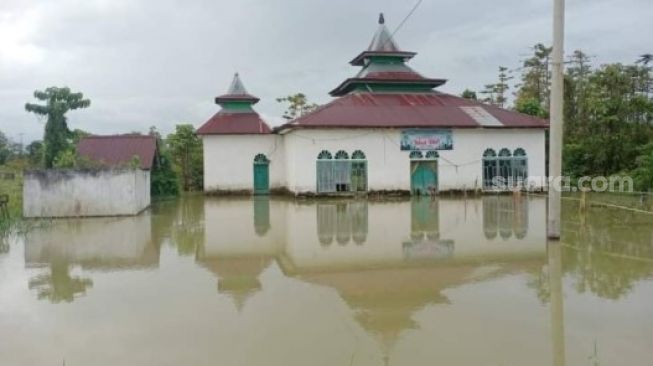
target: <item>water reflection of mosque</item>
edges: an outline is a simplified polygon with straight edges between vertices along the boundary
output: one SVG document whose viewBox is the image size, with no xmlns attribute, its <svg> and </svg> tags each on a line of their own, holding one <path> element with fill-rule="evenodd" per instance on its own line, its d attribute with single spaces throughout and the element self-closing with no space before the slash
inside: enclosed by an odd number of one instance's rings
<svg viewBox="0 0 653 366">
<path fill-rule="evenodd" d="M 525 198 L 517 201 L 507 196 L 487 199 L 461 200 L 427 199 L 388 203 L 373 203 L 366 201 L 324 201 L 297 204 L 285 201 L 261 199 L 250 201 L 206 200 L 204 206 L 206 221 L 214 223 L 206 227 L 204 244 L 197 251 L 197 262 L 218 276 L 218 292 L 231 297 L 239 310 L 246 306 L 246 300 L 263 289 L 265 283 L 260 275 L 276 262 L 285 275 L 307 282 L 333 288 L 352 310 L 357 321 L 366 331 L 378 337 L 387 356 L 402 332 L 417 327 L 412 314 L 429 304 L 448 303 L 448 298 L 442 291 L 471 282 L 520 271 L 536 272 L 541 268 L 545 255 L 543 223 L 529 230 L 528 211 L 544 211 L 544 201 Z M 497 203 L 516 212 L 504 215 L 515 234 L 497 243 L 486 238 L 486 232 L 498 230 L 501 220 L 484 217 L 498 212 Z M 538 220 L 544 220 L 543 212 L 532 215 Z M 254 230 L 242 226 L 249 219 Z"/>
</svg>

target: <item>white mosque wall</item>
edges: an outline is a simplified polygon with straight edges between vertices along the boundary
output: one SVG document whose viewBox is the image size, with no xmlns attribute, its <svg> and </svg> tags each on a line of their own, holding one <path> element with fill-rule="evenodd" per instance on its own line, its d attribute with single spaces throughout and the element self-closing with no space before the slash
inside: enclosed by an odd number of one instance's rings
<svg viewBox="0 0 653 366">
<path fill-rule="evenodd" d="M 287 184 L 289 189 L 296 193 L 316 192 L 316 159 L 321 150 L 329 150 L 333 155 L 340 150 L 345 150 L 350 156 L 356 150 L 362 150 L 366 154 L 368 169 L 368 189 L 381 191 L 402 190 L 410 190 L 410 163 L 409 152 L 400 150 L 401 129 L 298 129 L 285 134 Z M 498 153 L 501 148 L 508 148 L 511 152 L 518 148 L 522 148 L 526 151 L 528 162 L 529 183 L 535 188 L 543 188 L 545 153 L 544 130 L 537 129 L 453 129 L 453 151 L 439 151 L 438 168 L 439 189 L 440 191 L 482 188 L 482 156 L 487 148 L 492 148 Z"/>
<path fill-rule="evenodd" d="M 269 167 L 269 181 L 271 190 L 285 187 L 285 164 L 283 136 L 270 134 L 268 135 L 202 135 L 204 150 L 204 191 L 251 191 L 253 187 L 253 164 L 255 156 L 260 153 L 265 155 L 270 162 Z"/>
</svg>

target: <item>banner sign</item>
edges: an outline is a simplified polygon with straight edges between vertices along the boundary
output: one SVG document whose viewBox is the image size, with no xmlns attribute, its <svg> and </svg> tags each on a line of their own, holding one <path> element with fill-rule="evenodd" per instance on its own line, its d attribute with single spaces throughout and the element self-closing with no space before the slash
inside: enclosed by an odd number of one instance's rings
<svg viewBox="0 0 653 366">
<path fill-rule="evenodd" d="M 400 147 L 402 151 L 419 150 L 453 150 L 453 139 L 451 130 L 445 129 L 411 129 L 409 130 L 402 130 L 401 135 L 401 143 Z"/>
</svg>

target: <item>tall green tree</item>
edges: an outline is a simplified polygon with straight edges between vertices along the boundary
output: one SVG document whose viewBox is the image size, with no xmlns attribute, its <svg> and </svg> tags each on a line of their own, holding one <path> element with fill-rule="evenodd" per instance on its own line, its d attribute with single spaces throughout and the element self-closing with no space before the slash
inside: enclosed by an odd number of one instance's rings
<svg viewBox="0 0 653 366">
<path fill-rule="evenodd" d="M 550 68 L 550 57 L 552 48 L 539 43 L 532 47 L 533 54 L 522 62 L 522 69 L 521 82 L 517 86 L 515 105 L 527 105 L 536 102 L 539 106 L 539 110 L 543 112 L 548 116 L 549 104 L 549 97 L 551 73 Z"/>
<path fill-rule="evenodd" d="M 508 83 L 513 77 L 509 73 L 509 69 L 504 66 L 499 66 L 498 79 L 497 83 L 485 85 L 485 89 L 480 93 L 487 95 L 487 97 L 483 99 L 484 102 L 503 108 L 505 107 L 508 100 L 507 93 L 510 87 Z"/>
<path fill-rule="evenodd" d="M 148 133 L 156 138 L 158 150 L 159 153 L 152 168 L 150 184 L 151 188 L 151 195 L 155 197 L 167 197 L 179 195 L 179 184 L 177 175 L 174 170 L 171 156 L 168 149 L 156 127 L 152 126 Z"/>
<path fill-rule="evenodd" d="M 26 111 L 47 117 L 43 142 L 44 142 L 44 166 L 51 169 L 57 155 L 69 149 L 71 144 L 71 133 L 67 126 L 66 113 L 71 110 L 90 107 L 90 99 L 85 99 L 82 93 L 74 93 L 67 87 L 50 87 L 42 91 L 38 90 L 34 92 L 34 97 L 38 100 L 44 102 L 44 104 L 30 103 L 25 104 Z"/>
<path fill-rule="evenodd" d="M 184 191 L 189 191 L 202 190 L 203 184 L 203 154 L 202 141 L 195 133 L 194 127 L 190 124 L 182 124 L 176 126 L 175 131 L 167 136 L 166 141 L 169 153 L 175 170 L 181 178 L 182 187 Z"/>
<path fill-rule="evenodd" d="M 302 93 L 299 93 L 280 98 L 277 98 L 277 102 L 282 103 L 287 103 L 288 105 L 287 109 L 282 116 L 287 120 L 292 120 L 312 111 L 316 109 L 318 105 L 314 103 L 308 101 L 307 97 Z"/>
</svg>

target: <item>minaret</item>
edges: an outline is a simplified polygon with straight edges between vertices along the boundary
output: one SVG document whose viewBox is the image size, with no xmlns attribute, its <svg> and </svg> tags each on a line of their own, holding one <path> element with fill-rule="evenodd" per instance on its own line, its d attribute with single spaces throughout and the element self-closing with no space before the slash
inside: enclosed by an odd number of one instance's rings
<svg viewBox="0 0 653 366">
<path fill-rule="evenodd" d="M 201 126 L 197 131 L 198 135 L 220 135 L 249 134 L 267 134 L 271 133 L 271 129 L 253 108 L 253 105 L 259 101 L 259 98 L 248 93 L 240 78 L 239 74 L 236 72 L 226 94 L 215 97 L 215 101 L 222 109 Z"/>
<path fill-rule="evenodd" d="M 406 62 L 415 56 L 415 52 L 402 51 L 393 38 L 385 23 L 385 18 L 381 12 L 378 19 L 378 27 L 367 49 L 362 52 L 349 63 L 355 66 L 362 66 L 362 70 L 354 77 L 346 80 L 340 85 L 329 93 L 333 96 L 340 96 L 345 95 L 352 91 L 383 92 L 389 91 L 398 92 L 431 92 L 433 88 L 444 84 L 447 80 L 441 79 L 432 79 L 424 77 L 407 66 Z"/>
<path fill-rule="evenodd" d="M 223 110 L 231 112 L 253 112 L 252 106 L 258 102 L 260 99 L 248 93 L 242 82 L 238 73 L 235 73 L 232 81 L 228 89 L 227 93 L 216 97 L 215 102 L 223 108 Z"/>
</svg>

